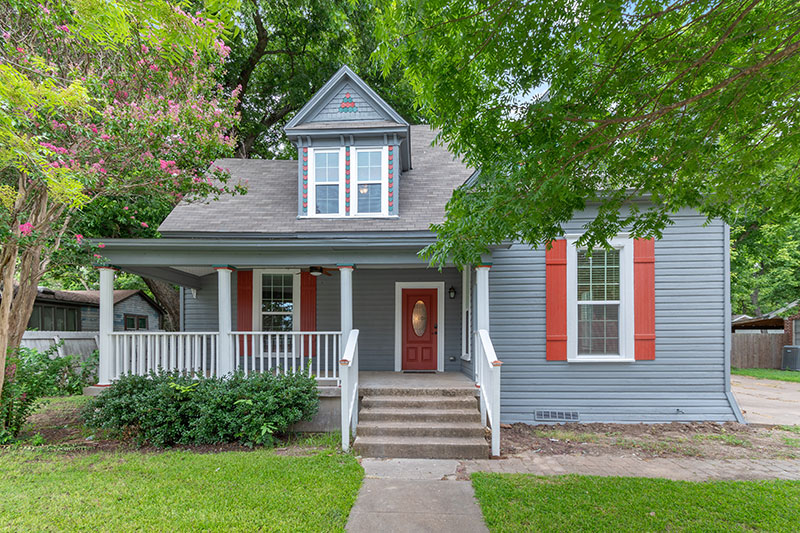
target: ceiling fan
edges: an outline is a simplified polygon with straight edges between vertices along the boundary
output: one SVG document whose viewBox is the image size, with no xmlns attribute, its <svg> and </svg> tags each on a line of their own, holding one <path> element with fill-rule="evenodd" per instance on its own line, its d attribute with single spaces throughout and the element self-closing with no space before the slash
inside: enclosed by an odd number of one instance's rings
<svg viewBox="0 0 800 533">
<path fill-rule="evenodd" d="M 319 266 L 311 266 L 306 269 L 303 269 L 303 271 L 308 272 L 313 276 L 319 276 L 321 275 L 332 276 L 331 271 L 338 271 L 334 268 L 330 268 Z"/>
</svg>

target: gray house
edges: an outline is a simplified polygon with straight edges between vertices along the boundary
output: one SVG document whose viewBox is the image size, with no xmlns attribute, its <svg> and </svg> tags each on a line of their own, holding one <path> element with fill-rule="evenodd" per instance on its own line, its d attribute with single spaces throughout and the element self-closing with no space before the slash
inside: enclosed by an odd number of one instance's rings
<svg viewBox="0 0 800 533">
<path fill-rule="evenodd" d="M 42 331 L 99 331 L 99 312 L 100 290 L 57 290 L 39 287 L 27 329 Z M 140 290 L 114 290 L 114 306 L 113 329 L 117 331 L 132 330 L 156 331 L 161 329 L 163 311 L 156 302 Z"/>
<path fill-rule="evenodd" d="M 588 255 L 574 244 L 592 210 L 578 216 L 548 251 L 514 243 L 496 247 L 480 264 L 465 268 L 430 269 L 417 253 L 436 238 L 429 225 L 442 221 L 450 194 L 474 173 L 434 141 L 436 133 L 426 126 L 411 126 L 349 69 L 344 66 L 286 126 L 286 133 L 297 148 L 297 161 L 225 160 L 216 162 L 249 185 L 249 194 L 209 203 L 179 204 L 159 228 L 164 238 L 104 241 L 110 266 L 101 269 L 101 291 L 109 292 L 117 268 L 182 285 L 182 333 L 116 334 L 101 325 L 101 385 L 124 372 L 141 372 L 160 366 L 203 374 L 294 370 L 312 373 L 319 379 L 324 414 L 343 430 L 343 447 L 349 448 L 352 431 L 362 454 L 437 457 L 469 457 L 488 453 L 483 428 L 491 427 L 491 454 L 499 454 L 500 423 L 724 421 L 742 419 L 729 388 L 730 333 L 728 227 L 692 211 L 681 211 L 659 241 L 632 239 L 622 233 L 612 241 L 613 250 Z"/>
</svg>

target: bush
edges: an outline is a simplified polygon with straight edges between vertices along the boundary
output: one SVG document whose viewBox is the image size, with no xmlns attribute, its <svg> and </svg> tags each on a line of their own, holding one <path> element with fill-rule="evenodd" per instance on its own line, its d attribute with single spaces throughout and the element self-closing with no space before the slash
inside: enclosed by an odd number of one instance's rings
<svg viewBox="0 0 800 533">
<path fill-rule="evenodd" d="M 20 347 L 16 350 L 16 354 L 20 361 L 43 379 L 46 385 L 42 395 L 49 396 L 65 396 L 82 394 L 84 387 L 96 382 L 96 375 L 99 357 L 96 349 L 86 361 L 81 361 L 78 355 L 57 356 L 56 353 L 62 342 L 55 344 L 43 353 L 31 348 Z"/>
<path fill-rule="evenodd" d="M 105 390 L 84 408 L 83 417 L 89 427 L 106 429 L 131 435 L 139 442 L 161 447 L 177 444 L 210 444 L 238 442 L 249 445 L 273 443 L 275 436 L 286 432 L 291 425 L 299 421 L 311 419 L 318 410 L 319 403 L 316 380 L 304 374 L 254 374 L 247 376 L 239 374 L 224 378 L 195 378 L 177 373 L 161 372 L 144 376 L 126 375 Z"/>
<path fill-rule="evenodd" d="M 52 376 L 47 372 L 48 368 L 37 358 L 21 357 L 19 353 L 14 353 L 6 359 L 5 379 L 0 398 L 0 445 L 10 442 L 16 438 L 26 419 L 34 410 L 42 404 L 41 397 L 46 395 L 52 385 Z"/>
</svg>

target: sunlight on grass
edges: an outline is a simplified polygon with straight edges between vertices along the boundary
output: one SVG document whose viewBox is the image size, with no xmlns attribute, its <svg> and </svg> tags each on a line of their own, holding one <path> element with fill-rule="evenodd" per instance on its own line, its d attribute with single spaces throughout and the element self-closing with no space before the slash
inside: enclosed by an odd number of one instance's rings
<svg viewBox="0 0 800 533">
<path fill-rule="evenodd" d="M 731 368 L 731 374 L 747 376 L 756 378 L 800 383 L 800 372 L 796 371 L 790 371 L 771 369 L 747 368 L 749 369 Z"/>
<path fill-rule="evenodd" d="M 575 476 L 542 477 L 522 474 L 474 473 L 471 479 L 489 530 L 495 532 L 540 531 L 606 531 L 610 532 L 669 531 L 740 531 L 744 530 L 795 531 L 800 520 L 800 481 L 711 482 L 697 483 L 654 479 Z"/>
<path fill-rule="evenodd" d="M 363 470 L 353 456 L 327 449 L 309 456 L 280 456 L 271 450 L 202 454 L 183 451 L 159 453 L 111 453 L 67 454 L 42 451 L 13 450 L 0 453 L 0 527 L 16 531 L 63 530 L 66 524 L 70 530 L 165 531 L 221 530 L 228 531 L 342 531 L 361 484 Z"/>
</svg>

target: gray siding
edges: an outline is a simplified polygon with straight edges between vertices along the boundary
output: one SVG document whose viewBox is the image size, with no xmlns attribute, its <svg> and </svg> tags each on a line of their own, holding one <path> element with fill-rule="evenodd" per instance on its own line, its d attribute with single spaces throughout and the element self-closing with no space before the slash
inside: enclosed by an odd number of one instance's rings
<svg viewBox="0 0 800 533">
<path fill-rule="evenodd" d="M 353 288 L 354 328 L 359 329 L 359 347 L 360 369 L 374 371 L 394 371 L 395 311 L 395 282 L 414 282 L 445 281 L 445 287 L 445 371 L 459 371 L 461 347 L 461 274 L 453 267 L 440 272 L 433 269 L 397 269 L 389 270 L 367 269 L 356 269 L 353 274 Z M 319 330 L 338 330 L 340 326 L 340 302 L 339 293 L 340 283 L 338 275 L 319 277 L 317 289 L 317 326 Z M 451 285 L 457 289 L 456 298 L 451 300 L 446 294 Z"/>
<path fill-rule="evenodd" d="M 138 293 L 114 305 L 114 331 L 124 331 L 124 315 L 127 314 L 139 315 L 148 317 L 148 330 L 153 331 L 159 330 L 161 327 L 160 321 L 161 317 L 159 310 L 155 308 Z M 99 307 L 85 306 L 81 308 L 81 329 L 84 331 L 95 331 L 99 330 Z"/>
<path fill-rule="evenodd" d="M 361 370 L 394 370 L 394 340 L 395 306 L 394 301 L 395 281 L 445 281 L 445 293 L 452 284 L 457 289 L 457 296 L 452 300 L 445 294 L 445 371 L 461 371 L 461 274 L 455 269 L 445 269 L 442 273 L 432 269 L 401 269 L 385 270 L 356 268 L 353 275 L 354 327 L 360 330 L 359 353 Z M 186 331 L 216 331 L 218 323 L 217 314 L 217 280 L 216 274 L 203 277 L 203 287 L 196 291 L 196 299 L 189 290 L 184 290 L 184 326 Z M 319 276 L 317 284 L 317 331 L 338 331 L 340 327 L 340 280 L 337 273 L 330 276 Z M 236 329 L 236 276 L 234 273 L 232 291 L 233 295 L 232 302 L 234 329 Z"/>
<path fill-rule="evenodd" d="M 675 217 L 675 223 L 655 245 L 656 360 L 630 363 L 573 363 L 545 361 L 545 252 L 520 245 L 494 252 L 490 280 L 490 333 L 498 356 L 502 361 L 502 417 L 504 422 L 533 422 L 535 409 L 577 410 L 582 422 L 649 422 L 683 420 L 734 420 L 734 414 L 725 394 L 725 351 L 724 344 L 725 282 L 724 255 L 726 243 L 723 223 L 716 221 L 703 228 L 704 218 L 686 211 Z M 585 219 L 579 216 L 566 230 L 578 233 Z"/>
<path fill-rule="evenodd" d="M 202 288 L 196 290 L 196 296 L 193 297 L 191 289 L 185 289 L 183 293 L 184 301 L 182 322 L 185 331 L 208 332 L 218 331 L 217 273 L 202 277 Z M 237 275 L 234 271 L 231 286 L 232 326 L 235 331 L 237 327 Z"/>
<path fill-rule="evenodd" d="M 354 88 L 351 84 L 347 83 L 335 95 L 317 114 L 308 120 L 308 122 L 359 122 L 373 120 L 381 120 L 385 118 L 375 110 Z M 357 110 L 356 112 L 340 112 L 340 105 L 345 96 L 349 92 Z"/>
</svg>

